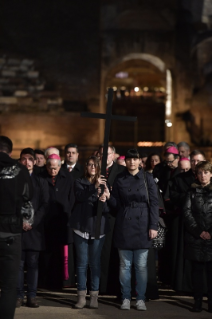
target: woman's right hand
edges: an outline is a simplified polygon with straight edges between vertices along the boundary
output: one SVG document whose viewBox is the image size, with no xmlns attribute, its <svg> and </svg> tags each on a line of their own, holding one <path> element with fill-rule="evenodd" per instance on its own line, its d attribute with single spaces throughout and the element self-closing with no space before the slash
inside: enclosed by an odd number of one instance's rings
<svg viewBox="0 0 212 319">
<path fill-rule="evenodd" d="M 106 179 L 102 174 L 97 180 L 95 184 L 95 188 L 97 188 L 101 185 L 106 185 Z"/>
</svg>

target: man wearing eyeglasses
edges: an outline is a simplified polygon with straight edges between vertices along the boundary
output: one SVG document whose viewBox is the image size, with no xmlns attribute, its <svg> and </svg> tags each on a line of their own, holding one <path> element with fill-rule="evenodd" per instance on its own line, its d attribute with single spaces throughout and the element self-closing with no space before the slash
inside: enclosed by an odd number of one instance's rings
<svg viewBox="0 0 212 319">
<path fill-rule="evenodd" d="M 115 218 L 113 214 L 109 213 L 110 232 L 107 233 L 105 237 L 105 242 L 102 250 L 101 259 L 101 270 L 100 293 L 103 294 L 119 294 L 120 289 L 119 280 L 118 282 L 119 274 L 119 258 L 117 250 L 113 246 L 112 241 L 113 243 L 113 231 L 115 223 Z M 127 168 L 114 162 L 116 150 L 114 146 L 109 146 L 108 149 L 107 163 L 106 172 L 106 177 L 108 185 L 112 188 L 115 179 L 117 175 Z M 100 146 L 99 151 L 101 161 L 103 156 L 103 146 Z"/>
</svg>

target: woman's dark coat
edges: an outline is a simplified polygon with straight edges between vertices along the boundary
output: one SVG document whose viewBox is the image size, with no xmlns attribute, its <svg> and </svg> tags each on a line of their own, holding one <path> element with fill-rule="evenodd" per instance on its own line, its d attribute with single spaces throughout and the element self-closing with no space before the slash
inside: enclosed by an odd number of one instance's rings
<svg viewBox="0 0 212 319">
<path fill-rule="evenodd" d="M 151 248 L 151 241 L 149 237 L 149 229 L 157 230 L 158 226 L 159 211 L 157 189 L 151 173 L 146 173 L 146 182 L 148 189 L 150 206 L 148 203 L 148 197 L 144 179 L 144 173 L 142 169 L 134 176 L 132 175 L 126 170 L 117 176 L 113 186 L 112 195 L 108 203 L 117 210 L 117 215 L 114 234 L 114 243 L 117 248 L 125 250 L 146 249 Z"/>
<path fill-rule="evenodd" d="M 49 194 L 48 185 L 46 181 L 42 178 L 32 173 L 31 178 L 33 186 L 33 194 L 32 203 L 34 210 L 34 221 L 31 230 L 27 231 L 23 231 L 22 236 L 22 250 L 27 250 L 40 251 L 45 249 L 45 245 L 44 224 L 44 219 L 47 209 L 49 198 Z"/>
<path fill-rule="evenodd" d="M 52 183 L 52 178 L 46 170 L 44 176 L 48 183 L 49 189 L 49 200 L 48 211 L 46 215 L 45 224 L 45 231 L 47 244 L 50 249 L 49 245 L 53 244 L 60 245 L 58 244 L 67 245 L 73 241 L 72 231 L 68 224 L 74 202 L 73 185 L 73 179 L 71 175 L 67 170 L 61 168 L 56 178 L 55 187 Z"/>
<path fill-rule="evenodd" d="M 200 234 L 204 231 L 208 231 L 212 237 L 212 183 L 204 187 L 204 188 L 200 185 L 196 184 L 192 184 L 192 190 L 188 193 L 184 209 L 184 216 L 186 228 L 187 230 L 185 238 L 186 245 L 185 250 L 185 257 L 190 260 L 202 262 L 207 262 L 212 260 L 212 240 L 205 240 L 200 237 Z"/>
<path fill-rule="evenodd" d="M 82 178 L 76 180 L 74 184 L 74 188 L 75 202 L 71 217 L 70 222 L 72 228 L 80 231 L 89 233 L 91 237 L 95 237 L 96 216 L 97 212 L 97 205 L 99 199 L 97 195 L 97 189 L 95 188 L 95 184 L 91 184 L 86 178 Z M 107 204 L 104 202 L 103 209 L 103 213 L 101 223 L 100 235 L 106 234 L 110 230 L 108 218 L 106 213 L 108 212 Z"/>
</svg>

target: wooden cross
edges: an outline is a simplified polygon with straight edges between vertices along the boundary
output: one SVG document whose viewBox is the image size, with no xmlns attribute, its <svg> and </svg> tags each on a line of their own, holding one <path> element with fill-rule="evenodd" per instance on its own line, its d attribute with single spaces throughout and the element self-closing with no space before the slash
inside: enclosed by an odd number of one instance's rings
<svg viewBox="0 0 212 319">
<path fill-rule="evenodd" d="M 135 122 L 137 119 L 137 117 L 122 116 L 116 115 L 112 115 L 112 107 L 113 93 L 113 89 L 109 87 L 108 94 L 108 99 L 106 111 L 106 114 L 96 113 L 92 113 L 82 112 L 80 116 L 90 118 L 105 119 L 105 125 L 104 140 L 103 149 L 103 155 L 101 167 L 101 175 L 106 176 L 107 157 L 108 149 L 109 138 L 110 132 L 111 120 L 133 121 Z M 97 216 L 96 220 L 95 237 L 97 239 L 99 239 L 101 222 L 103 206 L 103 202 L 99 201 L 98 200 Z"/>
</svg>

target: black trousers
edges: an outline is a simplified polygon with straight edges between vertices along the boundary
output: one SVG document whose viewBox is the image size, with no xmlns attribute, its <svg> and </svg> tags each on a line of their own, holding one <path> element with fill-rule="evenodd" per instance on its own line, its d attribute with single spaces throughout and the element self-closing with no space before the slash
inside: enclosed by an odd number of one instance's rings
<svg viewBox="0 0 212 319">
<path fill-rule="evenodd" d="M 16 305 L 17 293 L 16 289 L 17 285 L 21 253 L 21 234 L 13 237 L 12 236 L 6 239 L 0 239 L 0 287 L 1 291 L 0 304 L 0 317 L 6 319 L 13 319 Z"/>
<path fill-rule="evenodd" d="M 211 303 L 212 301 L 212 261 L 206 262 L 204 262 L 192 261 L 192 276 L 194 295 L 194 299 L 201 299 L 203 295 L 203 272 L 205 266 L 206 268 L 207 283 L 208 291 L 208 298 Z"/>
</svg>

